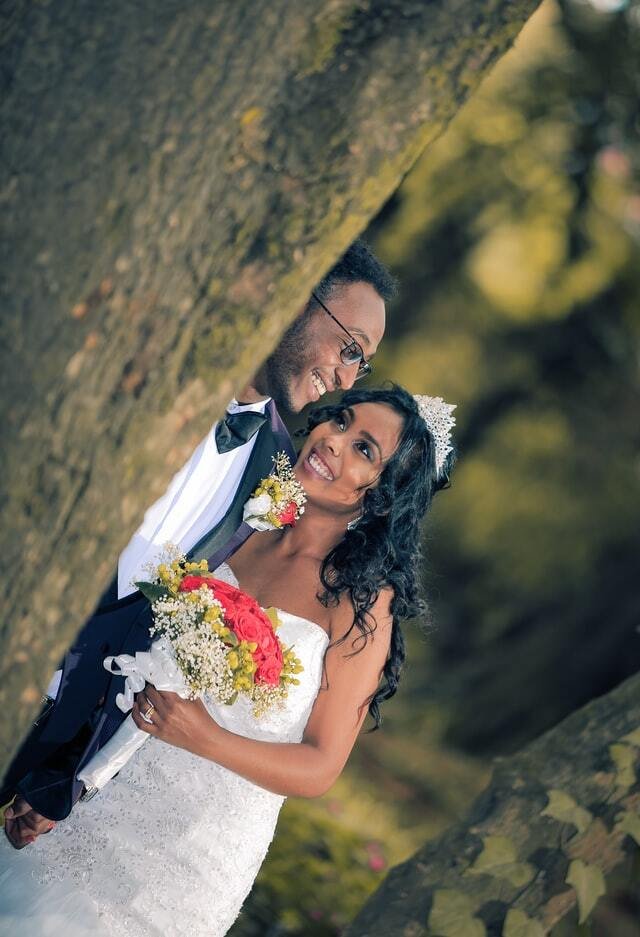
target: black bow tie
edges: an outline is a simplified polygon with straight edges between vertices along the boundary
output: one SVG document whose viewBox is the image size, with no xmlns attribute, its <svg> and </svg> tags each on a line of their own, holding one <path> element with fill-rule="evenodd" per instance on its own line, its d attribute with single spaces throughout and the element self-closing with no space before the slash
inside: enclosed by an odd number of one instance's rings
<svg viewBox="0 0 640 937">
<path fill-rule="evenodd" d="M 242 411 L 229 414 L 217 424 L 215 432 L 216 445 L 219 453 L 227 452 L 249 441 L 267 420 L 266 414 L 250 411 Z"/>
</svg>

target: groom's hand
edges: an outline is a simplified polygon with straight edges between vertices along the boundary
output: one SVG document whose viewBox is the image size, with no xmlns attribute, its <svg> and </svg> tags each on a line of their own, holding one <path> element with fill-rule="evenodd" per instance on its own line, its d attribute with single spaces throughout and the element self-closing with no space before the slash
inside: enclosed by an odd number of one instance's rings
<svg viewBox="0 0 640 937">
<path fill-rule="evenodd" d="M 34 842 L 39 835 L 48 832 L 54 828 L 55 822 L 37 813 L 24 798 L 17 796 L 12 804 L 5 810 L 5 832 L 9 841 L 14 848 L 19 849 Z"/>
</svg>

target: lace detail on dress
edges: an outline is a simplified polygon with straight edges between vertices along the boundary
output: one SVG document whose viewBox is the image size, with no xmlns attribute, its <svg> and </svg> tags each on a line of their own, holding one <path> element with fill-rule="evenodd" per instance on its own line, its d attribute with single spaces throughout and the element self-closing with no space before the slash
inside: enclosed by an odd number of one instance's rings
<svg viewBox="0 0 640 937">
<path fill-rule="evenodd" d="M 7 845 L 0 853 L 0 887 L 16 885 L 12 875 L 19 875 L 22 906 L 31 901 L 33 917 L 29 920 L 28 937 L 44 937 L 55 914 L 77 900 L 77 921 L 64 926 L 65 937 L 169 937 L 222 937 L 232 925 L 266 855 L 284 798 L 261 788 L 218 765 L 151 737 L 119 774 L 91 802 L 79 803 L 66 821 L 18 855 L 25 862 L 14 863 L 15 851 Z M 279 612 L 282 624 L 279 633 L 285 644 L 293 644 L 304 667 L 299 687 L 292 687 L 284 707 L 256 720 L 247 701 L 241 697 L 230 707 L 205 699 L 208 711 L 219 724 L 238 734 L 257 739 L 284 742 L 300 742 L 320 685 L 328 635 L 316 624 L 285 612 Z M 217 569 L 216 576 L 237 586 L 237 581 L 227 565 Z M 0 898 L 0 926 L 5 910 Z"/>
</svg>

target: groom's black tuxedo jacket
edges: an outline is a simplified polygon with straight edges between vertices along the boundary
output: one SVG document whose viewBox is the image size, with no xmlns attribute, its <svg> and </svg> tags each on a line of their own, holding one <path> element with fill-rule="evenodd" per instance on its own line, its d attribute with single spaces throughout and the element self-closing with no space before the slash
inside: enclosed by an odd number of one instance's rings
<svg viewBox="0 0 640 937">
<path fill-rule="evenodd" d="M 147 650 L 151 640 L 148 630 L 151 619 L 149 602 L 139 592 L 117 599 L 117 576 L 102 597 L 96 610 L 80 632 L 64 659 L 62 679 L 55 703 L 35 725 L 10 766 L 0 791 L 0 804 L 5 803 L 15 793 L 19 793 L 43 816 L 56 820 L 66 818 L 82 792 L 82 784 L 75 775 L 113 734 L 126 716 L 115 705 L 115 695 L 123 689 L 123 678 L 111 675 L 102 667 L 105 656 Z M 197 543 L 188 555 L 193 559 L 209 558 L 209 568 L 213 570 L 236 550 L 253 530 L 242 522 L 243 506 L 259 480 L 272 470 L 272 455 L 280 451 L 288 452 L 293 464 L 295 455 L 289 435 L 277 412 L 274 403 L 270 400 L 265 412 L 268 419 L 259 430 L 255 444 L 233 501 L 223 519 Z"/>
</svg>

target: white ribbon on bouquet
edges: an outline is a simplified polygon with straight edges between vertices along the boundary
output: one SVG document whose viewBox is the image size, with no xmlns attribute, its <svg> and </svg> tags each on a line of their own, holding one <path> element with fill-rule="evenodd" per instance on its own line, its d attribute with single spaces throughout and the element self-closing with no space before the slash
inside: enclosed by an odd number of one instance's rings
<svg viewBox="0 0 640 937">
<path fill-rule="evenodd" d="M 148 652 L 138 652 L 133 656 L 126 654 L 106 657 L 102 665 L 112 674 L 125 677 L 124 691 L 116 695 L 116 704 L 121 711 L 127 713 L 132 709 L 135 694 L 144 689 L 146 683 L 153 685 L 157 690 L 175 692 L 183 698 L 188 698 L 189 692 L 183 676 L 176 662 L 170 642 L 163 637 L 153 642 Z M 130 714 L 107 743 L 91 759 L 78 774 L 78 779 L 84 782 L 86 788 L 100 790 L 127 762 L 130 758 L 149 738 L 149 734 L 138 728 Z"/>
</svg>

